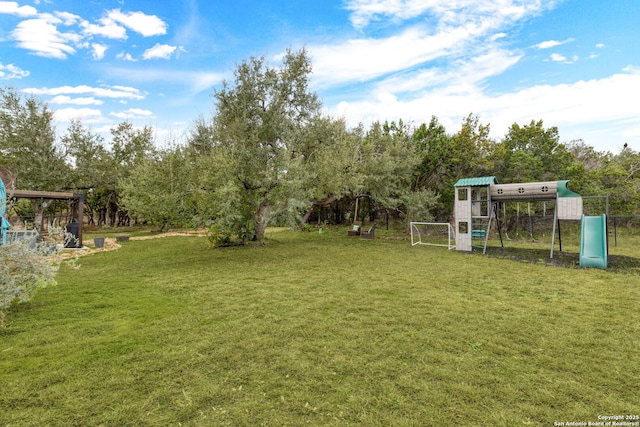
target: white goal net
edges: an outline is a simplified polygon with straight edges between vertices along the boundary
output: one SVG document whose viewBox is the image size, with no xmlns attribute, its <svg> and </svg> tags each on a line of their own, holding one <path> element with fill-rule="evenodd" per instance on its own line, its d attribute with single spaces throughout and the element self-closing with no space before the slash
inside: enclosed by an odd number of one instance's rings
<svg viewBox="0 0 640 427">
<path fill-rule="evenodd" d="M 411 242 L 412 246 L 421 244 L 423 245 L 442 246 L 451 249 L 455 249 L 455 237 L 453 227 L 448 223 L 410 222 L 411 236 Z"/>
</svg>

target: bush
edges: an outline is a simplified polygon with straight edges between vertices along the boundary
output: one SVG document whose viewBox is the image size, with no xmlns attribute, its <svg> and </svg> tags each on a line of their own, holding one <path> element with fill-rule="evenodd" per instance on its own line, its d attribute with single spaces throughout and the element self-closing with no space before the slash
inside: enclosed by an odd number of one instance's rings
<svg viewBox="0 0 640 427">
<path fill-rule="evenodd" d="M 207 232 L 207 237 L 211 248 L 230 246 L 234 244 L 238 244 L 236 236 L 234 236 L 233 232 L 219 223 L 215 223 L 208 227 Z"/>
<path fill-rule="evenodd" d="M 207 236 L 209 243 L 211 247 L 217 247 L 229 242 L 230 241 L 229 236 L 225 233 L 221 233 L 217 224 L 212 224 L 214 225 L 209 226 L 207 232 Z"/>
<path fill-rule="evenodd" d="M 43 252 L 44 246 L 38 245 L 35 250 L 30 248 L 30 241 L 17 241 L 0 247 L 0 327 L 4 327 L 4 320 L 7 310 L 15 303 L 28 302 L 38 288 L 56 284 L 55 277 L 58 265 L 45 256 Z"/>
</svg>

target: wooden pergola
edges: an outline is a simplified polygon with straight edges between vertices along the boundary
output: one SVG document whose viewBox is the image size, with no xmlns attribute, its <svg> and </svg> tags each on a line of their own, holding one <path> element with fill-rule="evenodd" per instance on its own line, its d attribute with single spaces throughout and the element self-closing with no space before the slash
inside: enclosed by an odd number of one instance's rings
<svg viewBox="0 0 640 427">
<path fill-rule="evenodd" d="M 42 203 L 46 201 L 55 200 L 62 200 L 71 201 L 72 217 L 78 223 L 78 242 L 81 247 L 83 245 L 82 230 L 84 211 L 84 195 L 75 193 L 65 192 L 33 191 L 29 190 L 7 190 L 7 199 L 29 199 L 35 202 L 40 201 L 40 203 L 34 203 L 35 211 L 35 216 L 34 225 L 41 232 L 43 212 L 44 209 Z"/>
</svg>

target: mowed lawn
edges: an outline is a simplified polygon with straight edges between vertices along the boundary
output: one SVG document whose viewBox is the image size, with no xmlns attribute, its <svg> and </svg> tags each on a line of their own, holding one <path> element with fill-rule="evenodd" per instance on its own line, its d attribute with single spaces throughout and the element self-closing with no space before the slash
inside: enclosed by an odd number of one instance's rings
<svg viewBox="0 0 640 427">
<path fill-rule="evenodd" d="M 464 254 L 437 247 L 411 247 L 407 240 L 348 238 L 344 229 L 315 233 L 273 232 L 266 246 L 207 250 L 205 237 L 173 237 L 124 243 L 119 250 L 81 257 L 79 270 L 62 266 L 56 286 L 41 290 L 32 302 L 12 310 L 0 335 L 0 425 L 7 426 L 332 426 L 552 426 L 557 422 L 597 422 L 599 416 L 640 415 L 640 275 L 621 271 L 556 267 Z"/>
</svg>

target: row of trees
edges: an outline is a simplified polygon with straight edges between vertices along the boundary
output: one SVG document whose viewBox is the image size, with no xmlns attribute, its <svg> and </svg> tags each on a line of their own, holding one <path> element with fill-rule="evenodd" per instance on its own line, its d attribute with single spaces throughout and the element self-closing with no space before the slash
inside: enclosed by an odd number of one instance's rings
<svg viewBox="0 0 640 427">
<path fill-rule="evenodd" d="M 448 220 L 452 213 L 453 185 L 460 177 L 496 175 L 501 183 L 570 179 L 574 190 L 585 195 L 611 195 L 611 211 L 620 214 L 637 214 L 640 207 L 640 154 L 626 147 L 616 154 L 599 152 L 579 140 L 562 144 L 556 127 L 545 128 L 542 120 L 523 125 L 513 124 L 501 141 L 490 138 L 490 127 L 471 114 L 464 119 L 458 132 L 450 134 L 434 115 L 429 123 L 414 125 L 399 120 L 349 128 L 344 120 L 323 115 L 320 99 L 308 88 L 312 65 L 305 50 L 287 52 L 280 67 L 270 67 L 263 58 L 252 58 L 239 64 L 232 79 L 214 93 L 216 110 L 212 116 L 196 118 L 185 143 L 174 142 L 161 149 L 155 147 L 153 128 L 136 129 L 126 121 L 113 128 L 110 144 L 79 121 L 73 121 L 58 143 L 52 123 L 53 114 L 46 104 L 33 98 L 22 99 L 13 89 L 0 89 L 0 164 L 18 172 L 20 189 L 84 191 L 90 220 L 115 225 L 144 220 L 162 227 L 215 223 L 213 230 L 220 242 L 262 240 L 267 223 L 274 221 L 299 226 L 318 216 L 338 222 L 353 220 L 355 200 L 363 201 L 360 215 L 386 211 L 410 220 Z"/>
<path fill-rule="evenodd" d="M 33 97 L 24 98 L 12 88 L 0 88 L 0 165 L 15 182 L 15 187 L 24 190 L 55 191 L 71 191 L 85 194 L 85 211 L 88 215 L 90 223 L 98 225 L 122 225 L 131 219 L 121 201 L 122 182 L 128 178 L 131 172 L 142 160 L 155 152 L 153 128 L 136 129 L 130 122 L 122 122 L 110 130 L 112 138 L 108 147 L 103 137 L 87 128 L 78 119 L 72 122 L 62 137 L 58 141 L 54 124 L 54 113 L 47 104 Z M 29 216 L 30 205 L 15 207 L 20 215 Z M 49 210 L 56 208 L 55 204 Z"/>
</svg>

